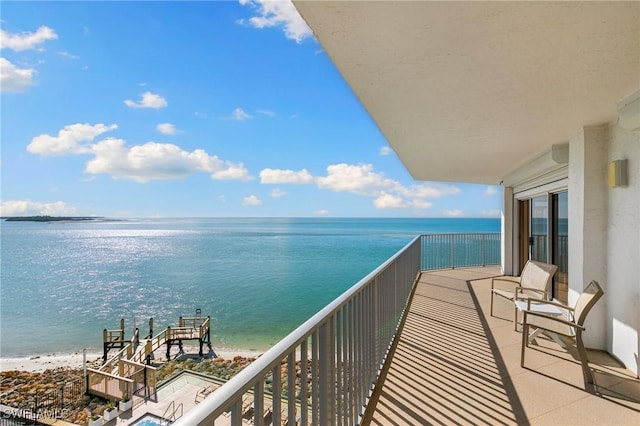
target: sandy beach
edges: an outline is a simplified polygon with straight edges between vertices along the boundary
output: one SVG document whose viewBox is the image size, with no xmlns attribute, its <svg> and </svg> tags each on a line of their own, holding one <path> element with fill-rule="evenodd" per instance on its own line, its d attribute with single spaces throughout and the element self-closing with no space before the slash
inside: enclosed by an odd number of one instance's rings
<svg viewBox="0 0 640 426">
<path fill-rule="evenodd" d="M 83 352 L 62 354 L 54 353 L 21 357 L 0 357 L 0 374 L 2 378 L 3 405 L 9 406 L 9 410 L 26 410 L 30 411 L 40 396 L 54 397 L 57 405 L 60 383 L 71 384 L 67 397 L 75 398 L 74 403 L 55 415 L 69 424 L 87 424 L 89 418 L 92 414 L 101 415 L 105 409 L 106 401 L 91 399 L 81 399 L 83 392 Z M 253 362 L 263 352 L 240 349 L 215 349 L 216 359 L 211 351 L 201 358 L 198 355 L 198 347 L 185 345 L 183 354 L 176 349 L 171 351 L 171 362 L 165 362 L 166 347 L 161 346 L 155 353 L 154 367 L 157 367 L 156 377 L 159 383 L 185 369 L 193 369 L 200 373 L 227 380 Z M 86 353 L 86 361 L 96 367 L 101 364 L 101 354 L 94 351 Z M 116 355 L 114 350 L 109 355 Z"/>
<path fill-rule="evenodd" d="M 5 358 L 0 358 L 0 371 L 11 371 L 16 370 L 23 371 L 40 372 L 49 369 L 63 367 L 80 368 L 83 364 L 83 354 L 82 352 L 70 354 L 53 354 L 37 355 L 25 357 Z M 87 361 L 92 361 L 101 357 L 101 353 L 87 353 Z"/>
<path fill-rule="evenodd" d="M 41 372 L 46 370 L 60 367 L 79 368 L 83 367 L 83 356 L 82 352 L 66 354 L 45 354 L 21 357 L 9 358 L 0 357 L 0 371 L 12 371 L 16 370 L 20 371 Z M 214 348 L 215 353 L 220 357 L 226 359 L 230 359 L 235 356 L 252 357 L 257 357 L 264 352 L 240 349 L 223 348 L 221 349 Z M 95 352 L 87 352 L 86 360 L 90 362 L 101 359 L 103 353 Z M 184 346 L 187 354 L 197 354 L 199 350 L 195 347 Z M 159 359 L 164 359 L 164 348 L 160 348 L 155 353 Z M 175 351 L 171 353 L 175 356 Z"/>
</svg>

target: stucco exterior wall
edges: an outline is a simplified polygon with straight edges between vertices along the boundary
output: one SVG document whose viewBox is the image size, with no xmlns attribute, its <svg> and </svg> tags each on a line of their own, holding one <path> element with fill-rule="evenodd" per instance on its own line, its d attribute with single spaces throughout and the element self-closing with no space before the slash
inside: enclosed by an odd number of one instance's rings
<svg viewBox="0 0 640 426">
<path fill-rule="evenodd" d="M 568 167 L 569 251 L 569 304 L 573 306 L 586 285 L 592 280 L 599 281 L 606 295 L 594 306 L 587 319 L 584 340 L 587 347 L 607 350 L 636 374 L 640 374 L 640 106 L 640 100 L 621 105 L 620 120 L 612 124 L 581 128 L 569 141 Z M 511 175 L 505 178 L 503 213 L 503 269 L 508 274 L 518 250 L 516 239 L 519 223 L 515 207 L 519 196 L 525 198 L 537 191 L 552 191 L 547 183 L 552 181 L 545 172 L 545 168 L 529 166 L 519 169 L 515 178 Z M 627 159 L 627 186 L 609 188 L 608 173 L 608 162 Z M 532 182 L 539 185 L 532 189 L 516 190 L 514 186 L 524 186 L 519 182 Z M 638 94 L 632 99 L 640 99 Z"/>
<path fill-rule="evenodd" d="M 606 349 L 608 340 L 606 322 L 606 309 L 608 296 L 606 235 L 607 229 L 607 151 L 609 136 L 609 126 L 584 128 L 569 141 L 569 188 L 568 192 L 569 228 L 569 304 L 573 306 L 587 284 L 592 280 L 599 281 L 605 292 L 605 298 L 594 306 L 587 319 L 584 340 L 586 347 Z"/>
<path fill-rule="evenodd" d="M 608 337 L 607 350 L 638 374 L 640 362 L 640 339 L 639 335 L 640 325 L 640 132 L 630 132 L 616 125 L 610 127 L 610 140 L 608 146 L 607 161 L 628 159 L 628 186 L 608 189 L 607 194 L 608 220 L 607 225 L 607 298 L 606 320 Z"/>
<path fill-rule="evenodd" d="M 640 368 L 640 196 L 640 131 L 632 132 L 614 124 L 609 126 L 587 127 L 583 129 L 570 140 L 569 181 L 569 302 L 572 306 L 589 280 L 598 280 L 605 292 L 605 296 L 592 310 L 586 324 L 585 343 L 588 347 L 605 349 L 638 375 Z M 613 188 L 608 187 L 608 162 L 627 158 L 628 164 L 628 186 Z"/>
</svg>

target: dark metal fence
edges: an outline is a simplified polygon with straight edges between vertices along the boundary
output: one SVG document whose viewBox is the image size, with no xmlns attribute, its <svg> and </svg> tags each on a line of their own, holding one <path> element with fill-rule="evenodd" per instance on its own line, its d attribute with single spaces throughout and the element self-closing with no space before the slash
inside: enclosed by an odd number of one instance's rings
<svg viewBox="0 0 640 426">
<path fill-rule="evenodd" d="M 45 419 L 60 419 L 65 418 L 67 413 L 79 403 L 83 398 L 85 394 L 85 386 L 83 377 L 59 386 L 57 389 L 41 394 L 37 394 L 27 398 L 22 402 L 11 407 L 5 406 L 0 414 L 0 426 L 13 426 L 41 424 L 39 421 Z M 11 391 L 3 395 L 3 402 L 12 400 L 10 397 Z"/>
</svg>

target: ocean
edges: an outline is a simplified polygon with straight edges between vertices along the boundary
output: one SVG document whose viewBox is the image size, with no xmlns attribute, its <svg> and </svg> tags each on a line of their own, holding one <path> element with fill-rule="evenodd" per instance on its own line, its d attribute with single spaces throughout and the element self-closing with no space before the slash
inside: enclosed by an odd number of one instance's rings
<svg viewBox="0 0 640 426">
<path fill-rule="evenodd" d="M 1 222 L 0 265 L 0 356 L 7 357 L 57 353 L 72 353 L 84 349 L 101 352 L 102 329 L 118 329 L 120 318 L 124 318 L 129 339 L 135 327 L 139 327 L 142 335 L 148 334 L 148 318 L 154 317 L 154 335 L 168 326 L 176 326 L 179 316 L 194 316 L 196 308 L 212 318 L 212 348 L 266 350 L 402 248 L 417 235 L 427 233 L 500 232 L 499 219 L 273 218 L 195 218 L 191 219 L 143 219 L 112 221 L 61 222 Z"/>
</svg>

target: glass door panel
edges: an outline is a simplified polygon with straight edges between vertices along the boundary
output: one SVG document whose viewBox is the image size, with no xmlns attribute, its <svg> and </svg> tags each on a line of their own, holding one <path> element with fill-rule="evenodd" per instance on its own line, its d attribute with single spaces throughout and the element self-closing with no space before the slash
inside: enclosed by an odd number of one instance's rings
<svg viewBox="0 0 640 426">
<path fill-rule="evenodd" d="M 553 207 L 553 214 L 552 218 L 553 230 L 553 237 L 552 241 L 553 263 L 558 266 L 558 270 L 554 278 L 553 293 L 553 297 L 564 303 L 568 303 L 568 258 L 569 254 L 568 245 L 568 192 L 564 191 L 552 195 Z"/>
<path fill-rule="evenodd" d="M 530 259 L 543 262 L 549 262 L 547 248 L 549 211 L 548 208 L 548 196 L 544 196 L 536 197 L 531 199 L 531 206 L 530 231 L 531 233 L 529 241 L 530 249 Z"/>
<path fill-rule="evenodd" d="M 530 249 L 529 245 L 530 235 L 530 206 L 529 199 L 519 200 L 519 229 L 518 240 L 519 266 L 518 275 L 520 275 L 526 263 L 530 257 Z"/>
</svg>

